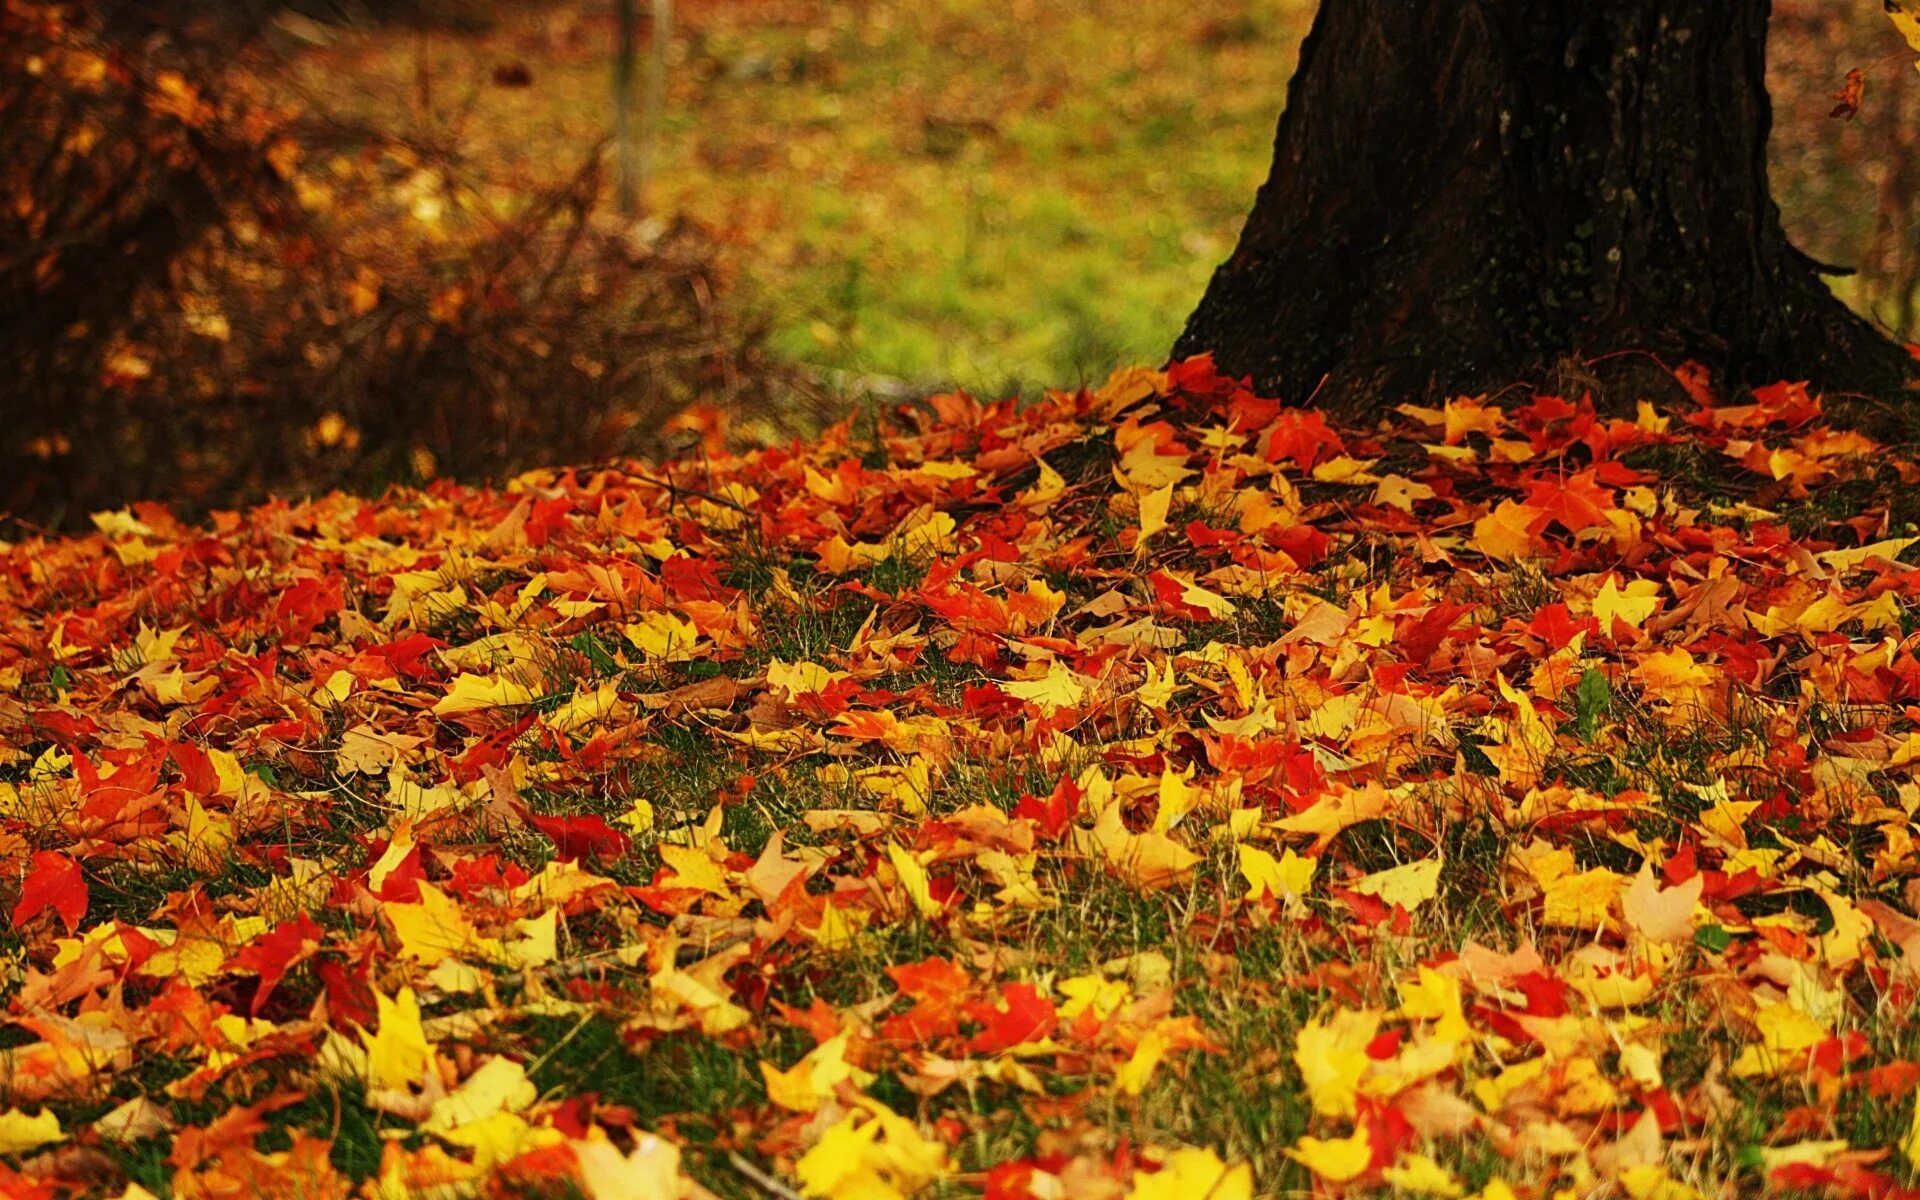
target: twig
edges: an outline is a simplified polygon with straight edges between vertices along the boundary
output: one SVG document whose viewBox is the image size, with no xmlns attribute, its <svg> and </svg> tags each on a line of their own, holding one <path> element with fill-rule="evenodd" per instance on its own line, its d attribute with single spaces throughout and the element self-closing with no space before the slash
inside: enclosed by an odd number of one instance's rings
<svg viewBox="0 0 1920 1200">
<path fill-rule="evenodd" d="M 739 1173 L 770 1195 L 782 1200 L 803 1200 L 800 1194 L 758 1167 L 737 1152 L 728 1153 L 728 1162 Z"/>
</svg>

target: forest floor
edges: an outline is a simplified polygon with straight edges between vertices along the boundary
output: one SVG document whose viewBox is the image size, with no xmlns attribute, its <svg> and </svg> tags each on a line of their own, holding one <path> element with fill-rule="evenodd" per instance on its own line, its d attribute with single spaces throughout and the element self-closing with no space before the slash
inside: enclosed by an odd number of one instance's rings
<svg viewBox="0 0 1920 1200">
<path fill-rule="evenodd" d="M 1269 162 L 1276 102 L 1313 8 L 1311 0 L 1195 6 L 1170 0 L 1022 0 L 1010 4 L 681 1 L 655 178 L 645 197 L 654 213 L 692 216 L 725 238 L 752 303 L 773 314 L 775 349 L 792 359 L 861 376 L 974 387 L 988 394 L 1098 380 L 1118 364 L 1162 357 L 1231 241 Z M 318 110 L 353 115 L 450 143 L 490 177 L 551 178 L 595 151 L 611 130 L 610 10 L 548 5 L 500 9 L 476 32 L 342 31 L 290 58 L 289 87 Z M 525 67 L 527 87 L 496 86 L 496 68 Z"/>
<path fill-rule="evenodd" d="M 678 0 L 665 113 L 647 205 L 659 217 L 690 216 L 721 235 L 745 306 L 770 315 L 774 349 L 790 360 L 838 372 L 845 391 L 868 379 L 913 388 L 964 387 L 989 396 L 1099 380 L 1120 363 L 1160 362 L 1233 239 L 1271 160 L 1273 127 L 1314 0 L 1243 0 L 1200 6 L 1169 0 L 1017 0 L 1004 4 L 822 0 Z M 604 145 L 611 129 L 612 8 L 601 3 L 486 5 L 472 30 L 330 29 L 286 59 L 284 94 L 314 111 L 357 117 L 453 151 L 477 176 L 503 183 L 560 178 Z M 1776 108 L 1775 186 L 1792 234 L 1820 259 L 1860 269 L 1834 282 L 1850 300 L 1897 324 L 1920 269 L 1898 247 L 1912 238 L 1913 198 L 1886 190 L 1918 152 L 1911 134 L 1920 99 L 1878 11 L 1816 0 L 1782 7 L 1770 59 Z M 1860 121 L 1828 118 L 1845 66 L 1870 68 L 1869 103 Z"/>
<path fill-rule="evenodd" d="M 273 504 L 189 528 L 152 504 L 97 516 L 94 536 L 20 543 L 0 553 L 0 816 L 10 977 L 0 1187 L 221 1195 L 402 1196 L 1179 1198 L 1298 1194 L 1740 1196 L 1765 1188 L 1883 1197 L 1906 1194 L 1916 1142 L 1920 601 L 1913 460 L 1832 425 L 1799 387 L 1612 418 L 1555 397 L 1403 408 L 1360 430 L 1250 397 L 1196 362 L 1022 405 L 946 397 L 785 450 L 524 476 L 512 485 Z"/>
</svg>

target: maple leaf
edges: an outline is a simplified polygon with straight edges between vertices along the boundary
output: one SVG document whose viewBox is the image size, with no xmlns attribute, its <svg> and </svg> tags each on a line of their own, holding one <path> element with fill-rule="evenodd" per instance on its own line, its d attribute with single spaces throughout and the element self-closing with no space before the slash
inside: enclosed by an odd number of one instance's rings
<svg viewBox="0 0 1920 1200">
<path fill-rule="evenodd" d="M 1644 863 L 1632 882 L 1620 895 L 1622 914 L 1627 926 L 1652 941 L 1676 942 L 1690 939 L 1695 920 L 1695 908 L 1703 892 L 1705 879 L 1697 873 L 1677 885 L 1663 889 L 1655 883 L 1650 865 Z"/>
<path fill-rule="evenodd" d="M 997 1053 L 1044 1040 L 1052 1033 L 1058 1021 L 1056 1006 L 1029 983 L 1003 984 L 998 1002 L 969 1004 L 965 1010 L 968 1017 L 983 1026 L 967 1043 L 970 1051 L 978 1053 Z"/>
<path fill-rule="evenodd" d="M 80 866 L 65 855 L 50 851 L 35 851 L 31 859 L 32 869 L 23 881 L 20 898 L 11 915 L 11 923 L 16 930 L 42 912 L 50 909 L 56 913 L 69 933 L 74 932 L 87 911 L 89 896 L 87 884 Z"/>
<path fill-rule="evenodd" d="M 66 1137 L 55 1114 L 48 1108 L 30 1117 L 17 1108 L 10 1108 L 0 1113 L 0 1154 L 18 1154 L 61 1141 Z"/>
<path fill-rule="evenodd" d="M 1503 500 L 1490 513 L 1476 520 L 1473 529 L 1473 546 L 1486 556 L 1499 561 L 1510 562 L 1535 556 L 1543 552 L 1536 533 L 1546 524 L 1547 516 L 1543 510 L 1512 500 Z"/>
<path fill-rule="evenodd" d="M 1386 904 L 1396 906 L 1411 912 L 1437 895 L 1443 860 L 1437 857 L 1398 866 L 1365 876 L 1346 885 L 1352 891 L 1376 897 Z"/>
<path fill-rule="evenodd" d="M 791 1111 L 805 1113 L 817 1111 L 841 1082 L 850 1082 L 854 1088 L 865 1088 L 874 1077 L 846 1060 L 852 1034 L 844 1030 L 813 1049 L 791 1068 L 781 1071 L 763 1060 L 760 1065 L 769 1099 L 776 1104 Z"/>
<path fill-rule="evenodd" d="M 692 1195 L 681 1170 L 679 1148 L 658 1135 L 643 1132 L 635 1136 L 632 1150 L 624 1154 L 595 1127 L 596 1136 L 569 1142 L 578 1182 L 590 1200 L 675 1200 Z"/>
<path fill-rule="evenodd" d="M 1252 1200 L 1254 1179 L 1251 1167 L 1243 1163 L 1229 1166 L 1210 1150 L 1199 1148 L 1182 1148 L 1163 1155 L 1159 1169 L 1151 1173 L 1140 1171 L 1134 1173 L 1126 1200 Z"/>
<path fill-rule="evenodd" d="M 1355 1115 L 1360 1079 L 1372 1063 L 1368 1048 L 1378 1032 L 1381 1014 L 1373 1011 L 1339 1010 L 1329 1021 L 1309 1020 L 1296 1035 L 1293 1061 L 1302 1074 L 1314 1111 L 1324 1116 L 1349 1117 Z"/>
<path fill-rule="evenodd" d="M 1898 31 L 1916 52 L 1920 52 L 1920 0 L 1883 0 L 1884 10 Z M 1920 69 L 1920 61 L 1916 61 L 1916 69 Z"/>
<path fill-rule="evenodd" d="M 1323 1139 L 1309 1135 L 1301 1136 L 1294 1146 L 1283 1151 L 1286 1155 L 1305 1166 L 1316 1175 L 1333 1183 L 1344 1183 L 1355 1179 L 1367 1169 L 1372 1159 L 1372 1146 L 1367 1126 L 1361 1124 L 1347 1138 Z"/>
<path fill-rule="evenodd" d="M 1093 830 L 1074 830 L 1074 841 L 1088 852 L 1100 855 L 1116 873 L 1146 888 L 1168 887 L 1184 880 L 1200 860 L 1199 856 L 1164 833 L 1152 831 L 1135 835 L 1126 828 L 1117 806 L 1110 806 L 1102 811 Z"/>
<path fill-rule="evenodd" d="M 1289 847 L 1278 860 L 1270 853 L 1243 843 L 1237 847 L 1240 873 L 1248 885 L 1248 898 L 1257 900 L 1266 895 L 1281 901 L 1303 897 L 1311 887 L 1311 881 L 1319 862 L 1318 858 L 1298 856 Z"/>
<path fill-rule="evenodd" d="M 404 1090 L 420 1081 L 433 1059 L 433 1052 L 425 1034 L 418 1003 L 411 987 L 402 987 L 392 999 L 377 992 L 373 995 L 377 1006 L 376 1029 L 374 1033 L 360 1032 L 372 1080 L 386 1088 Z"/>
<path fill-rule="evenodd" d="M 916 1126 L 874 1101 L 861 1097 L 859 1105 L 825 1130 L 818 1142 L 799 1159 L 794 1169 L 806 1196 L 858 1196 L 884 1200 L 907 1195 L 944 1177 L 948 1170 L 946 1151 L 922 1135 Z"/>
</svg>

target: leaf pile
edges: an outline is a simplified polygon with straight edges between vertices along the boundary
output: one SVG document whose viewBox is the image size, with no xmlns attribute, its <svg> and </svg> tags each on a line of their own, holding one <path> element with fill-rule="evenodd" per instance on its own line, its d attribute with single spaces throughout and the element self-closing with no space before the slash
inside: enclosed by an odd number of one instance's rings
<svg viewBox="0 0 1920 1200">
<path fill-rule="evenodd" d="M 1251 395 L 1202 359 L 1021 405 L 949 396 L 797 446 L 690 462 L 527 474 L 502 491 L 460 488 L 272 504 L 191 527 L 154 505 L 95 516 L 95 536 L 17 543 L 0 556 L 0 848 L 8 867 L 1 1191 L 195 1196 L 730 1195 L 1239 1198 L 1304 1189 L 1442 1196 L 1731 1195 L 1771 1186 L 1880 1197 L 1905 1193 L 1914 1124 L 1920 701 L 1910 462 L 1825 420 L 1818 398 L 1787 384 L 1722 404 L 1690 375 L 1691 406 L 1619 420 L 1562 397 L 1402 407 L 1366 430 Z"/>
</svg>

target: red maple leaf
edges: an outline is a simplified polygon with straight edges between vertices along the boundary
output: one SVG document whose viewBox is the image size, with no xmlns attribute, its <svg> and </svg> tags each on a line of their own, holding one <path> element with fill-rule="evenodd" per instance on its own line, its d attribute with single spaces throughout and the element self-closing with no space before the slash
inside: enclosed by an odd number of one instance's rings
<svg viewBox="0 0 1920 1200">
<path fill-rule="evenodd" d="M 545 816 L 529 812 L 525 815 L 528 822 L 554 842 L 558 860 L 568 862 L 583 858 L 619 858 L 631 848 L 631 836 L 611 827 L 599 815 L 565 816 Z"/>
<path fill-rule="evenodd" d="M 915 964 L 906 964 L 887 968 L 887 973 L 903 994 L 914 999 L 916 1003 L 908 1012 L 888 1018 L 881 1026 L 882 1035 L 893 1041 L 917 1043 L 957 1033 L 962 1001 L 972 982 L 965 970 L 946 959 L 932 957 Z"/>
<path fill-rule="evenodd" d="M 999 1003 L 974 1003 L 966 1007 L 967 1016 L 984 1027 L 967 1042 L 969 1051 L 979 1053 L 996 1053 L 1024 1043 L 1038 1041 L 1048 1036 L 1057 1027 L 1058 1019 L 1054 1004 L 1029 983 L 1003 984 Z"/>
<path fill-rule="evenodd" d="M 290 968 L 316 951 L 325 936 L 319 926 L 305 914 L 295 920 L 281 923 L 243 949 L 234 957 L 232 966 L 257 971 L 259 980 L 250 1008 L 250 1013 L 257 1016 L 279 981 Z"/>
<path fill-rule="evenodd" d="M 60 918 L 69 934 L 76 930 L 88 907 L 88 890 L 81 867 L 66 855 L 50 851 L 36 851 L 32 857 L 33 868 L 24 880 L 20 898 L 11 916 L 11 924 L 17 929 L 47 909 L 52 909 Z"/>
</svg>

